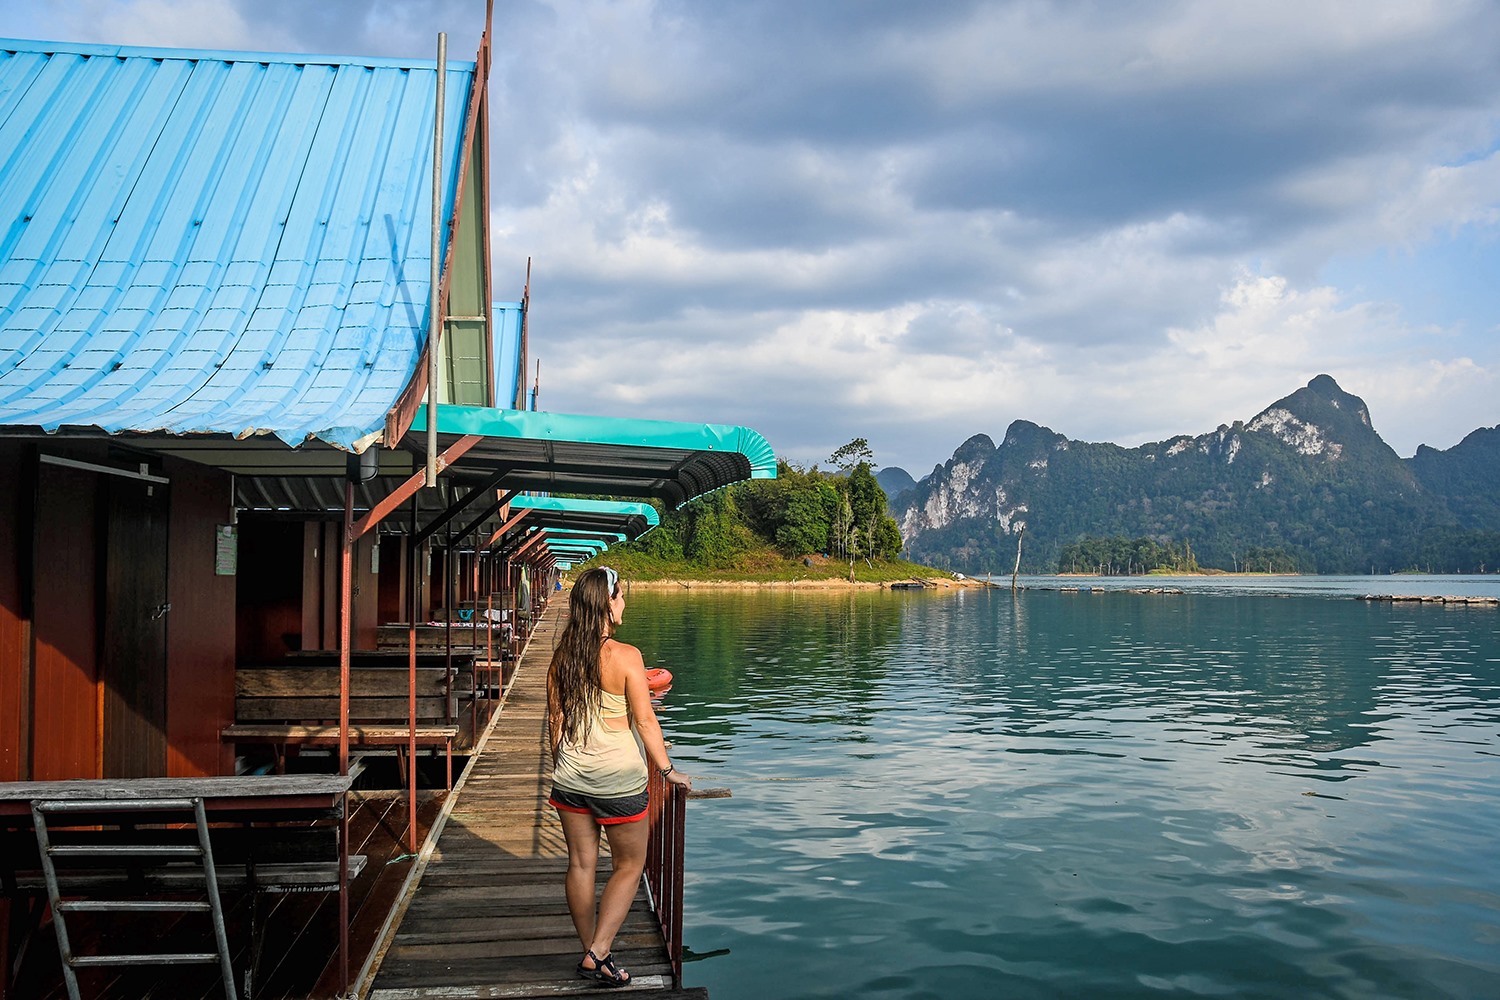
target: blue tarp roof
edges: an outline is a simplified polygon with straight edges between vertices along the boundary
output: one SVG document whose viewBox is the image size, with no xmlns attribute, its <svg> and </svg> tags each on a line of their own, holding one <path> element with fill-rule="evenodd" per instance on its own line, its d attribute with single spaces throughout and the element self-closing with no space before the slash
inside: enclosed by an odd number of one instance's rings
<svg viewBox="0 0 1500 1000">
<path fill-rule="evenodd" d="M 432 122 L 437 74 L 435 62 L 0 41 L 0 425 L 244 435 L 266 431 L 293 445 L 313 437 L 344 448 L 361 448 L 376 433 L 416 368 L 426 336 L 429 295 Z M 449 61 L 445 97 L 446 216 L 451 214 L 474 63 Z"/>
</svg>

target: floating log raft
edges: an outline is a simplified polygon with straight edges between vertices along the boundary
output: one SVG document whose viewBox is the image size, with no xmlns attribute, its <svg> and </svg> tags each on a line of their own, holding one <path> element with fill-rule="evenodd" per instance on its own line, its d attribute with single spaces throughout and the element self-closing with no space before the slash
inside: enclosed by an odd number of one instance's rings
<svg viewBox="0 0 1500 1000">
<path fill-rule="evenodd" d="M 1452 605 L 1486 606 L 1493 607 L 1500 606 L 1500 598 L 1487 596 L 1421 595 L 1401 595 L 1365 594 L 1356 599 L 1372 602 L 1405 603 L 1420 603 Z"/>
<path fill-rule="evenodd" d="M 1157 587 L 1120 588 L 1112 588 L 1085 586 L 1064 586 L 1057 588 L 1060 592 L 1069 593 L 1088 593 L 1092 594 L 1123 593 L 1157 595 L 1180 595 L 1186 592 L 1181 588 Z"/>
</svg>

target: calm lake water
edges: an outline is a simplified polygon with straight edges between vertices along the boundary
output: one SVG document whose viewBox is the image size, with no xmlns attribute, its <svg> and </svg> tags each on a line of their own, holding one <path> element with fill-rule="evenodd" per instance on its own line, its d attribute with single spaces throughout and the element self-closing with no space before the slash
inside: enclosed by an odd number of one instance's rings
<svg viewBox="0 0 1500 1000">
<path fill-rule="evenodd" d="M 677 676 L 661 710 L 676 761 L 703 786 L 729 786 L 734 798 L 694 802 L 688 817 L 687 945 L 699 960 L 685 966 L 686 985 L 708 987 L 715 1000 L 778 997 L 1201 997 L 1354 998 L 1500 997 L 1500 620 L 1496 608 L 1364 603 L 1335 594 L 1142 594 L 991 590 L 941 594 L 636 593 L 621 636 Z"/>
</svg>

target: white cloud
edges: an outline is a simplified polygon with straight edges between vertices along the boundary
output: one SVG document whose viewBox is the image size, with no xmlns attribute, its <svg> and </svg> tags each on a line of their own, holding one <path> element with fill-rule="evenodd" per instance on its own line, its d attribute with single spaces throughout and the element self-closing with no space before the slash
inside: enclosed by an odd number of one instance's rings
<svg viewBox="0 0 1500 1000">
<path fill-rule="evenodd" d="M 1500 17 L 1483 0 L 1369 0 L 1356 17 L 1335 0 L 1271 0 L 1250 4 L 876 4 L 759 0 L 722 4 L 545 0 L 497 6 L 491 170 L 497 296 L 518 295 L 526 257 L 533 257 L 533 354 L 543 359 L 543 404 L 574 411 L 750 424 L 783 454 L 810 462 L 855 436 L 868 436 L 881 461 L 922 473 L 970 435 L 1026 417 L 1075 438 L 1141 443 L 1248 418 L 1324 371 L 1369 403 L 1378 430 L 1404 454 L 1422 440 L 1447 447 L 1473 427 L 1499 422 L 1500 330 L 1493 319 L 1439 320 L 1373 282 L 1357 293 L 1320 279 L 1331 261 L 1360 261 L 1391 250 L 1411 254 L 1413 269 L 1461 228 L 1481 247 L 1500 226 Z M 24 0 L 22 21 L 45 36 L 140 44 L 429 56 L 434 32 L 447 29 L 455 58 L 477 39 L 481 0 L 69 0 Z M 1474 285 L 1467 292 L 1483 304 L 1496 294 Z"/>
<path fill-rule="evenodd" d="M 295 40 L 269 26 L 261 26 L 252 31 L 231 0 L 76 0 L 58 4 L 58 22 L 68 39 L 143 46 L 247 49 L 251 36 L 265 41 L 262 47 L 272 51 L 288 47 Z"/>
<path fill-rule="evenodd" d="M 1166 400 L 1175 396 L 1187 404 L 1180 420 L 1195 412 L 1221 412 L 1220 422 L 1246 418 L 1319 373 L 1332 374 L 1342 387 L 1370 403 L 1376 430 L 1401 453 L 1409 455 L 1428 434 L 1448 445 L 1476 426 L 1475 415 L 1497 411 L 1493 403 L 1500 368 L 1461 355 L 1441 362 L 1432 357 L 1454 339 L 1446 330 L 1408 326 L 1397 309 L 1367 302 L 1344 303 L 1336 289 L 1325 287 L 1297 291 L 1281 276 L 1245 276 L 1223 295 L 1222 309 L 1209 325 L 1170 331 L 1174 353 L 1147 357 L 1131 374 L 1160 370 L 1154 381 Z M 1470 404 L 1456 420 L 1442 415 L 1459 399 Z M 1202 431 L 1210 428 L 1181 426 L 1184 431 Z"/>
</svg>

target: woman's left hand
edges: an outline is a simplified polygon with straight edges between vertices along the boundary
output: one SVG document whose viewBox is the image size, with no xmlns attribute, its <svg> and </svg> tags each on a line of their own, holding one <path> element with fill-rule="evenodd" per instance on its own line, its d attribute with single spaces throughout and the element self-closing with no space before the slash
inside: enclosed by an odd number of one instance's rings
<svg viewBox="0 0 1500 1000">
<path fill-rule="evenodd" d="M 680 771 L 674 770 L 666 776 L 667 783 L 683 786 L 687 791 L 691 791 L 692 787 L 692 782 L 690 776 Z"/>
</svg>

